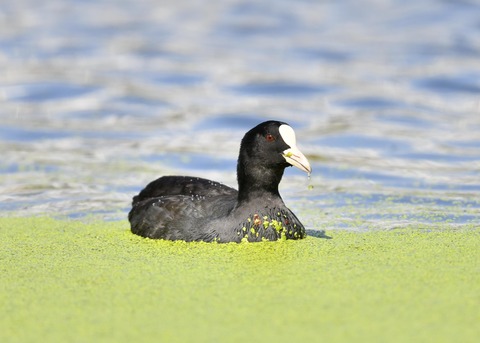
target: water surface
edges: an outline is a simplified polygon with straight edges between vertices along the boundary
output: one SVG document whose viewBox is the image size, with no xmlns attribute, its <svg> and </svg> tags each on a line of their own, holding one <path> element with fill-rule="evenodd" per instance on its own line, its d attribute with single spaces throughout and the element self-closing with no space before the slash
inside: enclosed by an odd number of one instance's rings
<svg viewBox="0 0 480 343">
<path fill-rule="evenodd" d="M 472 1 L 403 1 L 375 2 L 340 1 L 332 3 L 312 1 L 222 1 L 211 3 L 180 1 L 169 3 L 153 1 L 49 1 L 39 4 L 31 0 L 9 1 L 0 3 L 0 208 L 2 216 L 44 215 L 80 218 L 92 216 L 107 220 L 125 218 L 131 197 L 153 178 L 168 174 L 198 175 L 236 186 L 235 167 L 240 139 L 247 130 L 263 120 L 276 119 L 288 122 L 295 128 L 299 145 L 311 161 L 314 169 L 310 182 L 300 170 L 288 169 L 280 188 L 285 201 L 310 229 L 345 229 L 365 230 L 401 227 L 480 226 L 480 44 L 479 3 Z"/>
</svg>

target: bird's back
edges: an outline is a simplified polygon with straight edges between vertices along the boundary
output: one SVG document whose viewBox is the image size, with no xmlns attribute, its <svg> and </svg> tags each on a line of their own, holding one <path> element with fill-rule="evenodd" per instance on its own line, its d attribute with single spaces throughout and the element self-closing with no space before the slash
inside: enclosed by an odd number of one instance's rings
<svg viewBox="0 0 480 343">
<path fill-rule="evenodd" d="M 224 217 L 231 212 L 235 205 L 237 197 L 237 191 L 220 183 L 197 177 L 179 176 L 164 176 L 150 183 L 138 195 L 133 198 L 133 205 L 129 215 L 132 232 L 144 237 L 174 240 L 182 239 L 188 241 L 211 241 L 215 239 L 216 233 L 214 228 L 210 229 L 208 223 L 213 220 Z"/>
<path fill-rule="evenodd" d="M 190 196 L 206 196 L 211 197 L 223 195 L 237 196 L 237 191 L 236 190 L 223 184 L 203 178 L 186 176 L 163 176 L 149 183 L 138 195 L 133 197 L 133 205 L 144 200 L 151 198 L 155 198 L 163 196 L 181 195 Z"/>
</svg>

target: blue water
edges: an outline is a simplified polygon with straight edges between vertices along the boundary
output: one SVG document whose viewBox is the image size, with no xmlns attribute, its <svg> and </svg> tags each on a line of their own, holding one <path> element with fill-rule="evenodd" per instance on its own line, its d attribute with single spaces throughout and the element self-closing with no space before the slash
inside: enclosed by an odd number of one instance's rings
<svg viewBox="0 0 480 343">
<path fill-rule="evenodd" d="M 288 122 L 296 129 L 298 144 L 311 161 L 314 171 L 309 181 L 301 171 L 289 168 L 280 187 L 284 199 L 310 229 L 386 229 L 408 226 L 427 228 L 439 226 L 480 227 L 480 22 L 478 1 L 312 1 L 271 1 L 161 2 L 150 0 L 98 1 L 52 0 L 1 1 L 0 7 L 0 216 L 46 215 L 77 218 L 93 217 L 108 220 L 126 218 L 132 196 L 151 180 L 166 174 L 187 174 L 210 178 L 236 186 L 235 171 L 240 139 L 247 130 L 263 120 L 276 119 Z"/>
</svg>

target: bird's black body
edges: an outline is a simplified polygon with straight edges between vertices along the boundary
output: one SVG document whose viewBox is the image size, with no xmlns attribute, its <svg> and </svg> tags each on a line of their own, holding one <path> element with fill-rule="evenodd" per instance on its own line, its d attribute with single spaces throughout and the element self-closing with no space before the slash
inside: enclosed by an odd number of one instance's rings
<svg viewBox="0 0 480 343">
<path fill-rule="evenodd" d="M 129 217 L 132 232 L 144 237 L 174 240 L 197 241 L 240 242 L 243 238 L 249 241 L 276 240 L 282 237 L 289 239 L 299 239 L 305 237 L 305 228 L 293 213 L 285 205 L 278 191 L 278 186 L 285 168 L 293 164 L 306 171 L 311 170 L 307 160 L 296 148 L 293 135 L 293 142 L 289 146 L 282 136 L 282 131 L 290 142 L 293 131 L 286 123 L 269 121 L 259 125 L 248 132 L 242 140 L 237 168 L 237 175 L 239 186 L 239 191 L 222 184 L 201 178 L 184 176 L 164 176 L 152 182 L 134 198 Z"/>
</svg>

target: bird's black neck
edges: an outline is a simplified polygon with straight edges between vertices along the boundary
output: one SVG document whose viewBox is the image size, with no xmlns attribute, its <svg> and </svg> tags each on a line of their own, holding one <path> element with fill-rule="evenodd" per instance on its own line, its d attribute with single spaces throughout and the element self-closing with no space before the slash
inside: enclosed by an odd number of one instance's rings
<svg viewBox="0 0 480 343">
<path fill-rule="evenodd" d="M 237 166 L 237 177 L 239 190 L 238 197 L 238 201 L 241 202 L 246 201 L 265 196 L 270 197 L 276 197 L 280 198 L 278 187 L 284 172 L 284 167 L 272 168 L 260 165 L 249 165 L 240 160 Z"/>
</svg>

